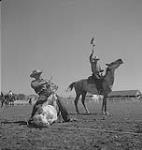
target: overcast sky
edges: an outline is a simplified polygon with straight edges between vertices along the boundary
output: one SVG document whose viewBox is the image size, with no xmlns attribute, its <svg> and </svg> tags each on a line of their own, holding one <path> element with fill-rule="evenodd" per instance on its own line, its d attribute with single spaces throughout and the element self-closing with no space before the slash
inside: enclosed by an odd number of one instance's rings
<svg viewBox="0 0 142 150">
<path fill-rule="evenodd" d="M 91 50 L 90 41 L 93 35 L 96 35 L 96 48 L 95 53 L 100 59 L 100 63 L 105 70 L 105 64 L 120 58 L 124 59 L 124 64 L 117 69 L 115 75 L 115 80 L 113 90 L 119 90 L 138 89 L 142 91 L 142 72 L 141 68 L 142 62 L 142 0 L 4 0 L 1 5 L 2 11 L 1 19 L 2 21 L 2 67 L 1 65 L 2 78 L 1 83 L 2 87 L 2 91 L 8 92 L 10 89 L 16 93 L 21 93 L 30 94 L 34 93 L 30 86 L 31 78 L 29 76 L 33 69 L 39 69 L 43 71 L 43 77 L 48 79 L 53 75 L 53 80 L 59 87 L 59 93 L 63 94 L 68 85 L 73 81 L 86 78 L 91 74 L 91 70 L 88 57 L 89 57 Z"/>
</svg>

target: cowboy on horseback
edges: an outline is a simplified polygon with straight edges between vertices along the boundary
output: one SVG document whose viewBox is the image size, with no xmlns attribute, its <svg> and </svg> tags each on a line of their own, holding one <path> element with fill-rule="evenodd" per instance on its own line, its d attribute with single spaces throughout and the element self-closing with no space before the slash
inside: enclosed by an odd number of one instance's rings
<svg viewBox="0 0 142 150">
<path fill-rule="evenodd" d="M 100 60 L 96 55 L 93 59 L 94 49 L 92 49 L 92 51 L 89 57 L 90 63 L 91 64 L 92 76 L 96 79 L 100 79 L 102 76 L 102 74 L 104 70 L 102 70 L 98 62 Z"/>
<path fill-rule="evenodd" d="M 39 108 L 46 102 L 49 101 L 50 104 L 50 100 L 48 100 L 49 96 L 55 93 L 55 92 L 58 88 L 58 86 L 54 84 L 54 85 L 53 87 L 53 83 L 49 82 L 51 81 L 47 81 L 41 78 L 42 71 L 38 70 L 34 70 L 30 75 L 30 77 L 36 79 L 31 82 L 31 87 L 34 89 L 35 93 L 39 95 L 38 99 L 33 108 L 29 122 L 30 122 L 38 109 Z M 69 115 L 68 114 L 65 108 L 59 98 L 58 98 L 57 105 L 58 105 L 61 112 L 62 118 L 63 118 L 65 122 L 70 121 Z M 57 95 L 55 96 L 59 97 Z"/>
<path fill-rule="evenodd" d="M 103 75 L 103 71 L 105 70 L 101 69 L 101 67 L 98 61 L 100 60 L 96 55 L 94 58 L 93 54 L 94 56 L 94 49 L 96 45 L 94 43 L 94 38 L 92 38 L 90 43 L 92 46 L 92 51 L 89 57 L 89 59 L 91 66 L 92 76 L 91 76 L 87 79 L 90 79 L 88 80 L 95 83 L 98 91 L 100 94 L 102 90 L 102 81 L 103 77 L 102 79 Z"/>
<path fill-rule="evenodd" d="M 91 45 L 92 43 L 92 51 L 89 57 L 90 65 L 91 63 L 92 77 L 94 77 L 96 79 L 100 79 L 102 76 L 102 74 L 104 70 L 102 69 L 101 68 L 100 64 L 97 62 L 100 60 L 97 56 L 93 57 L 94 53 L 94 49 L 96 45 L 94 43 L 94 39 L 93 37 L 90 43 Z"/>
</svg>

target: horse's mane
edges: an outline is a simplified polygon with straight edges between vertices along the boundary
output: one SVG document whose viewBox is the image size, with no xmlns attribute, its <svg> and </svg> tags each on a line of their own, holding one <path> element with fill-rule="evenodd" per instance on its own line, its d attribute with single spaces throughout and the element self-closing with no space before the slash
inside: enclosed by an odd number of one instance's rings
<svg viewBox="0 0 142 150">
<path fill-rule="evenodd" d="M 108 73 L 110 70 L 107 66 L 105 70 L 105 76 L 104 74 L 103 79 L 108 75 Z"/>
</svg>

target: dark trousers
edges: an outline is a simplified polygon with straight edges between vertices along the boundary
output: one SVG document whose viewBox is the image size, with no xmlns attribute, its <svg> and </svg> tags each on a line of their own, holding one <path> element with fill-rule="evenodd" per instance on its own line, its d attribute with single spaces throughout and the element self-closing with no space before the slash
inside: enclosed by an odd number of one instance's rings
<svg viewBox="0 0 142 150">
<path fill-rule="evenodd" d="M 58 95 L 56 95 L 57 97 L 57 104 L 61 113 L 61 115 L 64 121 L 66 122 L 70 121 L 70 116 L 64 104 L 61 99 Z"/>
<path fill-rule="evenodd" d="M 37 102 L 34 104 L 33 109 L 31 114 L 31 118 L 34 116 L 37 111 L 42 105 L 43 103 L 47 101 L 47 96 L 43 95 L 39 95 Z"/>
</svg>

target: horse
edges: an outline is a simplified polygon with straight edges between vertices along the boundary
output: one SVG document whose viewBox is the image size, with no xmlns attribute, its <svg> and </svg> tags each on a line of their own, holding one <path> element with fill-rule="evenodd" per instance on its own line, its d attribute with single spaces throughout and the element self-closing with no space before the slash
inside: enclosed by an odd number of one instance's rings
<svg viewBox="0 0 142 150">
<path fill-rule="evenodd" d="M 100 80 L 102 87 L 102 91 L 99 91 L 97 88 L 97 83 L 92 82 L 92 83 L 93 84 L 89 83 L 89 79 L 82 79 L 71 83 L 68 87 L 68 89 L 71 91 L 74 87 L 76 94 L 76 96 L 74 102 L 76 111 L 79 115 L 78 103 L 79 97 L 82 96 L 82 98 L 81 100 L 87 114 L 89 111 L 86 105 L 85 104 L 85 99 L 87 92 L 89 92 L 97 95 L 101 95 L 103 96 L 102 109 L 102 113 L 106 115 L 110 113 L 107 112 L 107 100 L 108 94 L 112 91 L 112 87 L 114 82 L 114 74 L 116 69 L 122 64 L 123 64 L 123 60 L 122 59 L 118 59 L 115 61 L 105 65 L 107 66 L 105 74 Z"/>
<path fill-rule="evenodd" d="M 14 106 L 15 96 L 14 94 L 11 95 L 7 94 L 4 96 L 6 100 L 6 102 L 9 104 L 7 105 Z"/>
<path fill-rule="evenodd" d="M 1 104 L 1 109 L 5 103 L 5 105 L 9 105 L 13 106 L 14 104 L 15 99 L 15 95 L 14 94 L 12 95 L 6 94 L 4 95 L 2 91 L 0 96 Z"/>
<path fill-rule="evenodd" d="M 64 121 L 69 121 L 70 119 L 68 113 L 66 109 L 63 105 L 59 96 L 55 93 L 54 93 L 50 95 L 51 96 L 47 98 L 49 99 L 41 105 L 39 105 L 36 111 L 36 112 L 32 118 L 33 119 L 31 119 L 26 123 L 29 125 L 36 127 L 48 127 L 59 120 L 60 121 L 61 121 L 60 118 L 61 120 L 61 115 L 62 113 L 62 117 Z"/>
</svg>

